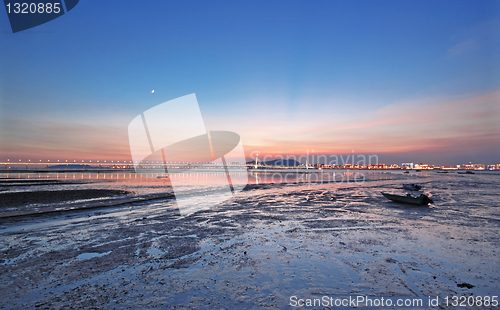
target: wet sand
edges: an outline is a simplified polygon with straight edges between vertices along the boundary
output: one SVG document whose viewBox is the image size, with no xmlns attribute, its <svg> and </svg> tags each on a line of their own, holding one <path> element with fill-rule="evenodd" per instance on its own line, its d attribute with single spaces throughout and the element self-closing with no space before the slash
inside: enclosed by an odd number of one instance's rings
<svg viewBox="0 0 500 310">
<path fill-rule="evenodd" d="M 281 185 L 250 186 L 236 197 L 214 208 L 182 217 L 176 209 L 174 200 L 169 198 L 138 202 L 95 210 L 83 210 L 35 218 L 20 218 L 4 223 L 1 228 L 1 242 L 0 288 L 4 293 L 0 306 L 9 309 L 22 308 L 53 309 L 82 308 L 166 308 L 211 309 L 290 308 L 290 297 L 313 298 L 364 295 L 382 297 L 401 296 L 413 298 L 435 296 L 499 295 L 499 250 L 500 215 L 497 209 L 483 209 L 479 203 L 466 202 L 467 209 L 458 201 L 465 193 L 453 192 L 450 184 L 430 181 L 424 186 L 433 189 L 435 206 L 413 207 L 387 202 L 378 192 L 401 185 L 390 181 L 360 186 L 327 184 L 313 186 Z M 491 201 L 499 201 L 490 187 L 484 186 L 480 189 L 490 195 Z M 473 284 L 474 288 L 458 287 L 462 283 Z M 467 192 L 480 197 L 482 192 Z"/>
<path fill-rule="evenodd" d="M 18 208 L 26 205 L 35 204 L 52 204 L 64 202 L 71 202 L 77 200 L 91 199 L 126 195 L 130 192 L 119 190 L 89 189 L 84 189 L 80 190 L 68 190 L 46 191 L 22 192 L 4 193 L 0 193 L 0 199 L 2 202 L 0 209 Z"/>
</svg>

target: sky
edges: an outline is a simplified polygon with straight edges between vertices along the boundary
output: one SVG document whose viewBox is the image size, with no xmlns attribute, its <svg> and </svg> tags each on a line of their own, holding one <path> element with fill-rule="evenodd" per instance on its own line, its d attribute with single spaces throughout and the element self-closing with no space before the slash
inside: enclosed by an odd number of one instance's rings
<svg viewBox="0 0 500 310">
<path fill-rule="evenodd" d="M 384 163 L 420 162 L 441 165 L 452 165 L 473 162 L 492 164 L 500 163 L 500 1 L 151 1 L 108 1 L 86 0 L 61 17 L 31 29 L 12 34 L 6 11 L 0 10 L 0 160 L 131 160 L 127 127 L 137 115 L 164 102 L 195 92 L 207 130 L 229 130 L 239 134 L 248 158 L 256 152 L 263 155 L 342 154 L 375 154 Z"/>
</svg>

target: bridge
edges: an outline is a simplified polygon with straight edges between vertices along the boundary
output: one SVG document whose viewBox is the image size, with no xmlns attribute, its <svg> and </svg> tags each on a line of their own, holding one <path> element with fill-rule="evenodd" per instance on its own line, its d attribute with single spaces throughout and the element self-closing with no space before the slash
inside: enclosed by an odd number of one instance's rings
<svg viewBox="0 0 500 310">
<path fill-rule="evenodd" d="M 72 160 L 74 161 L 41 161 L 43 160 L 35 161 L 11 161 L 9 160 L 4 162 L 0 162 L 0 169 L 9 170 L 9 169 L 16 170 L 22 169 L 27 170 L 31 170 L 52 169 L 60 171 L 63 170 L 94 170 L 125 169 L 134 169 L 136 168 L 132 161 L 95 161 L 91 160 L 85 161 L 84 160 L 80 161 Z M 226 167 L 232 169 L 247 169 L 250 165 L 244 163 L 228 162 L 224 165 L 223 163 L 213 162 L 171 162 L 149 161 L 144 161 L 137 165 L 137 169 L 225 169 Z"/>
</svg>

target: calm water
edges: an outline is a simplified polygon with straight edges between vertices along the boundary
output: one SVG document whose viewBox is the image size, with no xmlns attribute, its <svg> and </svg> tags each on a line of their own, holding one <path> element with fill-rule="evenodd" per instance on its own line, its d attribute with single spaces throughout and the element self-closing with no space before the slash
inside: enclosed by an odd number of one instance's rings
<svg viewBox="0 0 500 310">
<path fill-rule="evenodd" d="M 340 190 L 340 193 L 349 193 L 350 204 L 359 196 L 380 197 L 380 191 L 399 193 L 405 192 L 401 189 L 403 183 L 417 183 L 423 186 L 422 192 L 434 199 L 434 208 L 443 209 L 452 208 L 467 209 L 463 212 L 476 212 L 495 215 L 500 199 L 498 192 L 500 181 L 500 171 L 484 171 L 469 175 L 458 174 L 454 171 L 443 175 L 434 171 L 413 172 L 406 174 L 401 171 L 327 170 L 314 172 L 302 170 L 290 172 L 276 171 L 252 171 L 247 174 L 241 171 L 233 175 L 233 179 L 239 177 L 245 181 L 248 175 L 248 183 L 252 188 L 278 191 L 291 187 L 307 188 L 322 187 L 332 190 Z M 157 173 L 109 172 L 103 173 L 87 172 L 65 173 L 0 173 L 0 193 L 17 192 L 50 191 L 78 189 L 116 189 L 130 192 L 121 198 L 142 196 L 152 194 L 171 193 L 173 182 L 176 196 L 187 195 L 194 196 L 191 202 L 194 211 L 205 208 L 202 204 L 218 204 L 217 197 L 210 194 L 227 187 L 227 177 L 224 171 L 215 172 L 197 171 L 187 171 L 170 174 L 168 179 Z M 54 204 L 41 201 L 25 208 Z M 46 180 L 54 180 L 60 183 L 38 183 Z M 89 197 L 86 202 L 104 199 Z M 236 196 L 245 196 L 244 191 Z M 17 180 L 24 180 L 23 183 L 16 183 Z M 58 203 L 63 205 L 68 203 Z"/>
<path fill-rule="evenodd" d="M 323 186 L 344 188 L 348 187 L 359 188 L 374 188 L 379 187 L 397 192 L 403 183 L 417 183 L 423 185 L 423 191 L 429 195 L 439 199 L 444 199 L 445 203 L 486 202 L 491 205 L 497 203 L 491 197 L 499 189 L 500 171 L 481 171 L 469 176 L 452 172 L 445 174 L 440 174 L 433 171 L 413 172 L 406 174 L 400 171 L 334 170 L 324 170 L 320 172 L 313 172 L 305 170 L 287 172 L 278 171 L 263 171 L 239 172 L 235 174 L 244 180 L 248 175 L 248 184 L 262 186 L 266 188 L 270 186 L 277 188 L 292 186 Z M 177 173 L 172 173 L 165 179 L 161 173 L 110 172 L 100 173 L 93 172 L 51 173 L 0 173 L 0 192 L 50 191 L 74 189 L 116 189 L 129 191 L 134 195 L 143 195 L 172 191 L 172 183 L 175 182 L 177 193 L 198 188 L 214 189 L 228 185 L 225 172 L 187 171 Z M 18 179 L 33 180 L 33 183 L 15 183 Z M 53 180 L 61 183 L 37 183 L 41 180 Z"/>
</svg>

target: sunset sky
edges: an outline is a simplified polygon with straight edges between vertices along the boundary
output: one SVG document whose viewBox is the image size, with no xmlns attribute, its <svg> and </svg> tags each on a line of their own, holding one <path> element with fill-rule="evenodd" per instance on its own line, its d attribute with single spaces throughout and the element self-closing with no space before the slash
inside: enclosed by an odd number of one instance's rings
<svg viewBox="0 0 500 310">
<path fill-rule="evenodd" d="M 446 165 L 474 162 L 489 164 L 500 163 L 500 1 L 139 1 L 102 1 L 84 0 L 64 16 L 34 28 L 12 34 L 5 9 L 0 11 L 0 162 L 10 159 L 53 160 L 131 160 L 127 134 L 128 124 L 140 113 L 168 100 L 195 93 L 208 130 L 229 130 L 240 134 L 247 156 L 256 151 L 263 155 L 316 153 L 321 154 L 376 154 L 385 163 L 418 162 Z"/>
</svg>

